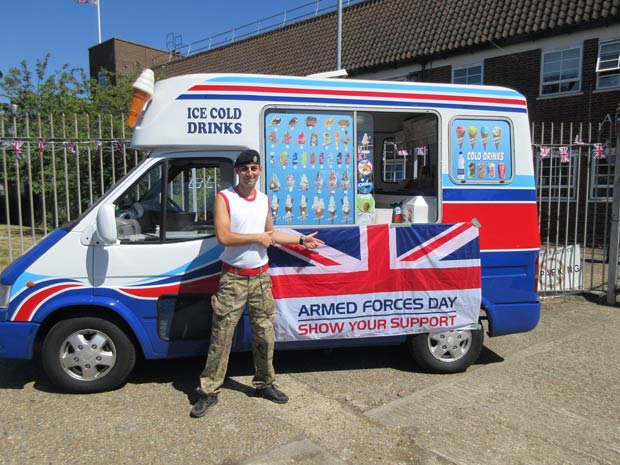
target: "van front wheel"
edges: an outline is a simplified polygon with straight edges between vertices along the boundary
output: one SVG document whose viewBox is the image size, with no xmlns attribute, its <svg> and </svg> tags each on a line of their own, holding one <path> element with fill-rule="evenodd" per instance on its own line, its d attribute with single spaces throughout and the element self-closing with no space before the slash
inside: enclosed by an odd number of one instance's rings
<svg viewBox="0 0 620 465">
<path fill-rule="evenodd" d="M 482 349 L 484 337 L 483 328 L 476 330 L 455 330 L 433 333 L 427 333 L 409 336 L 407 340 L 407 344 L 412 357 L 417 365 L 428 372 L 441 373 L 455 373 L 464 371 L 477 360 Z"/>
<path fill-rule="evenodd" d="M 111 322 L 97 318 L 84 317 L 65 320 L 59 322 L 53 326 L 44 339 L 41 356 L 43 368 L 50 381 L 63 390 L 76 393 L 85 393 L 107 391 L 115 388 L 125 381 L 135 364 L 135 349 L 131 341 L 124 331 Z"/>
</svg>

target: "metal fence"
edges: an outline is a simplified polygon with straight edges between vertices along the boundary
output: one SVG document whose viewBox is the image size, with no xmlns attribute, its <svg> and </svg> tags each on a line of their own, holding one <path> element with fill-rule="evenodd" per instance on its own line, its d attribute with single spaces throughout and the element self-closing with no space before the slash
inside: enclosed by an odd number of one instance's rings
<svg viewBox="0 0 620 465">
<path fill-rule="evenodd" d="M 616 129 L 612 123 L 608 125 L 551 123 L 534 123 L 532 127 L 532 139 L 535 168 L 541 237 L 541 245 L 539 290 L 543 296 L 555 296 L 573 292 L 592 291 L 606 291 L 608 284 L 609 251 L 615 164 L 614 134 Z"/>
<path fill-rule="evenodd" d="M 97 114 L 94 118 L 86 114 L 55 117 L 51 115 L 32 115 L 25 113 L 10 115 L 0 114 L 0 154 L 2 160 L 0 194 L 0 248 L 5 250 L 8 261 L 13 260 L 35 241 L 57 227 L 76 218 L 142 159 L 145 154 L 127 148 L 128 141 L 123 116 Z"/>
<path fill-rule="evenodd" d="M 280 13 L 251 22 L 220 33 L 214 34 L 193 42 L 185 43 L 181 34 L 176 35 L 172 33 L 167 35 L 167 46 L 168 52 L 154 57 L 151 66 L 156 67 L 166 63 L 220 47 L 289 25 L 336 10 L 338 5 L 337 0 L 313 0 L 306 3 L 288 9 Z M 359 3 L 364 0 L 344 0 L 342 3 L 343 9 L 355 3 Z"/>
<path fill-rule="evenodd" d="M 144 153 L 128 149 L 123 117 L 75 115 L 54 120 L 53 116 L 31 118 L 27 113 L 23 117 L 0 114 L 0 139 L 2 163 L 2 181 L 0 185 L 0 234 L 0 254 L 4 248 L 9 262 L 23 253 L 28 246 L 51 230 L 77 217 L 144 157 Z M 583 291 L 606 291 L 608 275 L 608 259 L 614 178 L 614 136 L 616 128 L 590 124 L 534 123 L 532 127 L 532 144 L 537 187 L 541 244 L 539 289 L 543 297 Z"/>
</svg>

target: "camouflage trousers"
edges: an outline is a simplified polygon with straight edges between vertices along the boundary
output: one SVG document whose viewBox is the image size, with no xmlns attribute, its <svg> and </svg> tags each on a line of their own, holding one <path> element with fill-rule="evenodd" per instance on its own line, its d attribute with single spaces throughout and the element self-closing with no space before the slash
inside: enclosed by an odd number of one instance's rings
<svg viewBox="0 0 620 465">
<path fill-rule="evenodd" d="M 267 271 L 255 276 L 242 276 L 229 272 L 222 272 L 217 293 L 212 296 L 213 318 L 211 340 L 206 364 L 200 376 L 200 387 L 198 391 L 204 394 L 217 394 L 223 384 L 227 370 L 229 358 L 236 327 L 247 303 L 252 333 L 252 351 L 255 369 L 253 385 L 258 388 L 271 385 L 276 380 L 273 365 L 275 306 L 271 286 L 271 278 Z"/>
</svg>

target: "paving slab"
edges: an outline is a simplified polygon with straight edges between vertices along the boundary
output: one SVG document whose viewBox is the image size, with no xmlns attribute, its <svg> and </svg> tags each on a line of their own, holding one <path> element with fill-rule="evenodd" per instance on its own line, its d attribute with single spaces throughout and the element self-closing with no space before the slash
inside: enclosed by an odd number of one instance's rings
<svg viewBox="0 0 620 465">
<path fill-rule="evenodd" d="M 620 344 L 620 309 L 598 305 L 582 300 L 570 300 L 559 306 L 547 305 L 539 327 L 529 335 L 531 344 L 507 355 L 501 363 L 482 366 L 366 412 L 368 416 L 391 428 L 408 428 L 417 445 L 435 453 L 456 464 L 620 464 L 620 411 L 618 407 Z M 519 340 L 519 335 L 509 336 Z"/>
</svg>

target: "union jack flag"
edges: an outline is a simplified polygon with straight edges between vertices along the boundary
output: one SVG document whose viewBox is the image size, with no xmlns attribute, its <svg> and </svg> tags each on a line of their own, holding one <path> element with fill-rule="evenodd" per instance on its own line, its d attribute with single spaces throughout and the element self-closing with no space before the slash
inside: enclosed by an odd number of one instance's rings
<svg viewBox="0 0 620 465">
<path fill-rule="evenodd" d="M 606 158 L 606 147 L 601 143 L 596 143 L 595 142 L 593 152 L 595 160 L 596 159 L 602 159 Z"/>
<path fill-rule="evenodd" d="M 544 159 L 549 157 L 550 156 L 551 148 L 549 147 L 541 147 L 540 150 L 540 159 Z"/>
<path fill-rule="evenodd" d="M 16 157 L 19 161 L 22 157 L 23 148 L 22 150 L 23 145 L 23 142 L 18 141 L 14 141 L 13 140 L 12 145 L 15 151 L 15 152 Z"/>
<path fill-rule="evenodd" d="M 580 135 L 576 135 L 575 137 L 574 144 L 578 145 L 582 145 L 584 144 L 582 139 Z"/>
<path fill-rule="evenodd" d="M 68 142 L 64 142 L 63 145 L 65 146 L 69 153 L 76 154 L 77 154 L 77 144 L 75 144 Z"/>
<path fill-rule="evenodd" d="M 355 228 L 332 228 L 320 230 L 318 235 L 326 244 L 312 251 L 297 245 L 285 245 L 269 249 L 271 275 L 278 314 L 276 333 L 278 340 L 314 339 L 319 337 L 300 330 L 303 324 L 325 324 L 395 318 L 405 316 L 418 319 L 453 315 L 453 328 L 477 322 L 480 304 L 481 273 L 478 229 L 471 223 L 416 225 L 409 228 L 391 228 L 387 225 L 374 225 Z M 336 334 L 320 334 L 320 338 L 370 336 L 419 332 L 433 330 L 432 324 L 406 328 L 394 328 L 380 333 L 351 328 L 348 323 Z M 444 307 L 433 305 L 441 300 L 451 304 Z M 288 230 L 291 234 L 302 234 L 311 232 Z M 312 309 L 311 314 L 307 314 L 308 307 Z"/>
<path fill-rule="evenodd" d="M 97 6 L 98 0 L 75 0 L 76 3 L 81 4 L 88 4 Z"/>
<path fill-rule="evenodd" d="M 40 140 L 37 144 L 37 149 L 41 155 L 45 149 L 47 145 L 48 144 Z"/>
<path fill-rule="evenodd" d="M 416 155 L 422 155 L 422 156 L 426 154 L 426 146 L 417 146 L 416 149 Z"/>
<path fill-rule="evenodd" d="M 570 156 L 569 152 L 569 148 L 568 146 L 564 146 L 559 148 L 561 160 L 560 159 L 561 163 L 568 163 L 569 161 Z"/>
</svg>

